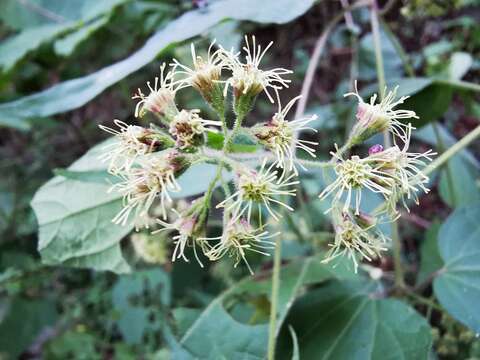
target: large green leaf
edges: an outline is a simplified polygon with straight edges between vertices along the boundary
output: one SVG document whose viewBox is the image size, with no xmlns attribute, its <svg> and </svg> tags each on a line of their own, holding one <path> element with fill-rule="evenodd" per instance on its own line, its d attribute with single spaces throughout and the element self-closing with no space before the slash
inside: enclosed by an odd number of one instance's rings
<svg viewBox="0 0 480 360">
<path fill-rule="evenodd" d="M 0 123 L 10 126 L 25 127 L 29 118 L 44 117 L 78 108 L 94 98 L 105 89 L 154 60 L 157 55 L 171 44 L 189 39 L 203 32 L 224 19 L 228 18 L 266 23 L 285 23 L 302 14 L 312 6 L 315 0 L 299 0 L 293 2 L 289 0 L 266 0 L 260 3 L 255 0 L 247 0 L 240 2 L 236 0 L 214 1 L 207 8 L 190 11 L 170 23 L 151 37 L 142 48 L 125 59 L 84 77 L 70 80 L 54 86 L 44 91 L 22 98 L 18 100 L 0 105 Z"/>
<path fill-rule="evenodd" d="M 116 192 L 108 193 L 109 186 L 106 180 L 102 183 L 99 179 L 106 166 L 98 160 L 104 144 L 100 144 L 93 148 L 68 168 L 68 171 L 61 172 L 62 176 L 56 176 L 40 188 L 35 195 L 31 204 L 37 217 L 39 225 L 39 239 L 38 248 L 45 264 L 54 265 L 64 264 L 68 266 L 106 270 L 122 273 L 129 271 L 129 267 L 122 256 L 119 244 L 120 240 L 132 230 L 132 224 L 125 226 L 120 226 L 112 224 L 111 220 L 121 208 L 122 204 L 121 196 Z M 200 164 L 192 167 L 179 177 L 179 181 L 182 191 L 172 194 L 172 198 L 181 198 L 195 195 L 205 192 L 209 184 L 215 176 L 216 165 Z M 109 176 L 105 172 L 105 179 Z"/>
<path fill-rule="evenodd" d="M 71 52 L 76 44 L 87 37 L 92 31 L 92 26 L 97 28 L 106 22 L 95 21 L 91 24 L 84 25 L 100 15 L 111 12 L 113 8 L 128 0 L 106 0 L 101 2 L 94 0 L 73 0 L 68 2 L 60 1 L 48 1 L 50 2 L 37 1 L 25 6 L 17 2 L 17 6 L 9 2 L 7 9 L 15 19 L 15 14 L 27 14 L 23 16 L 27 19 L 30 17 L 32 21 L 39 20 L 39 26 L 33 27 L 26 26 L 24 30 L 18 34 L 10 37 L 0 44 L 0 67 L 6 72 L 13 68 L 17 63 L 31 51 L 36 49 L 43 44 L 51 41 L 60 35 L 78 28 L 80 30 L 70 36 L 58 46 L 57 51 L 62 54 L 67 54 Z M 42 14 L 39 18 L 38 14 Z"/>
<path fill-rule="evenodd" d="M 131 344 L 141 344 L 144 334 L 148 331 L 150 332 L 159 330 L 159 322 L 163 320 L 161 310 L 170 305 L 171 297 L 171 283 L 169 275 L 160 269 L 153 269 L 139 272 L 119 277 L 112 290 L 112 302 L 114 311 L 118 312 L 118 317 L 116 323 L 126 343 Z M 131 301 L 136 298 L 138 301 Z"/>
<path fill-rule="evenodd" d="M 30 0 L 26 1 L 10 0 L 2 0 L 2 11 L 0 14 L 0 20 L 9 27 L 15 30 L 21 30 L 49 24 L 60 24 L 64 23 L 90 19 L 104 13 L 109 12 L 113 7 L 130 0 L 105 0 L 101 1 L 93 0 Z"/>
<path fill-rule="evenodd" d="M 245 295 L 252 296 L 264 296 L 269 297 L 271 289 L 270 274 L 261 274 L 257 277 L 249 277 L 224 293 L 214 300 L 202 313 L 185 334 L 181 341 L 181 345 L 196 358 L 211 359 L 227 358 L 232 359 L 262 359 L 266 354 L 268 331 L 268 324 L 251 325 L 242 323 L 236 320 L 228 313 L 224 307 L 225 300 L 231 297 Z M 321 282 L 333 278 L 347 278 L 355 276 L 345 264 L 340 264 L 335 268 L 321 263 L 321 257 L 313 257 L 305 260 L 298 261 L 283 267 L 281 271 L 281 285 L 278 306 L 278 331 L 281 325 L 300 290 L 307 285 Z"/>
<path fill-rule="evenodd" d="M 297 334 L 301 360 L 320 359 L 353 359 L 378 360 L 397 359 L 422 360 L 427 359 L 431 344 L 430 328 L 426 320 L 407 305 L 397 300 L 376 298 L 375 293 L 378 289 L 376 283 L 360 281 L 332 281 L 318 289 L 310 292 L 296 302 L 285 322 L 294 329 Z M 283 336 L 278 353 L 286 360 L 290 355 L 285 344 L 285 336 Z"/>
<path fill-rule="evenodd" d="M 376 64 L 374 42 L 372 34 L 370 32 L 361 38 L 359 45 L 359 62 L 358 77 L 362 80 L 373 80 L 377 77 Z M 401 77 L 403 73 L 403 67 L 401 59 L 394 45 L 383 29 L 380 32 L 381 47 L 384 63 L 385 72 L 392 78 Z"/>
<path fill-rule="evenodd" d="M 16 359 L 23 352 L 27 349 L 44 328 L 48 326 L 53 327 L 58 317 L 55 302 L 47 299 L 39 300 L 29 300 L 18 297 L 7 299 L 6 303 L 0 303 L 1 312 L 0 317 L 0 354 L 11 356 L 4 359 Z M 3 360 L 4 357 L 0 356 Z"/>
<path fill-rule="evenodd" d="M 440 256 L 438 246 L 438 234 L 440 227 L 440 223 L 437 221 L 435 221 L 426 232 L 425 236 L 420 248 L 420 270 L 418 276 L 416 280 L 417 284 L 419 284 L 426 280 L 431 274 L 438 270 L 443 266 L 443 262 Z"/>
<path fill-rule="evenodd" d="M 478 333 L 480 332 L 480 316 L 478 299 L 480 298 L 480 265 L 479 261 L 480 251 L 480 203 L 455 210 L 441 227 L 439 235 L 439 243 L 440 253 L 445 265 L 440 271 L 439 275 L 434 281 L 434 291 L 440 303 L 451 315 Z"/>
</svg>

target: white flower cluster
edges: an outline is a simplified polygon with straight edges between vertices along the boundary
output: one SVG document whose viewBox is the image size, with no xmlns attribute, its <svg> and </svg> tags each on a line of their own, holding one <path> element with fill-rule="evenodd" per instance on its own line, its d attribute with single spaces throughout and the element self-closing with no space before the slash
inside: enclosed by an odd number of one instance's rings
<svg viewBox="0 0 480 360">
<path fill-rule="evenodd" d="M 319 196 L 322 200 L 332 195 L 331 206 L 326 212 L 333 211 L 333 221 L 335 225 L 336 237 L 325 260 L 327 262 L 341 254 L 347 253 L 357 267 L 356 254 L 370 261 L 372 257 L 378 257 L 381 250 L 387 250 L 384 246 L 388 239 L 378 230 L 377 223 L 386 221 L 384 215 L 387 215 L 387 221 L 395 221 L 400 215 L 397 209 L 397 204 L 400 200 L 408 212 L 407 200 L 412 199 L 418 204 L 418 192 L 428 193 L 427 183 L 430 179 L 420 171 L 436 154 L 430 150 L 423 153 L 413 153 L 408 151 L 411 139 L 412 125 L 403 123 L 398 119 L 418 118 L 413 110 L 393 109 L 403 103 L 408 97 L 395 100 L 397 88 L 387 94 L 380 103 L 376 103 L 377 93 L 372 96 L 369 103 L 364 102 L 357 91 L 344 96 L 355 95 L 358 99 L 357 122 L 352 129 L 347 147 L 349 148 L 363 142 L 376 133 L 388 131 L 393 137 L 394 145 L 386 149 L 379 143 L 370 147 L 368 156 L 361 157 L 355 154 L 345 160 L 338 152 L 331 152 L 336 178 L 322 192 Z M 361 209 L 362 195 L 366 190 L 381 195 L 386 205 L 372 215 L 375 217 L 366 224 L 357 221 L 362 214 Z M 398 139 L 403 143 L 403 147 L 398 146 Z"/>
<path fill-rule="evenodd" d="M 113 135 L 115 139 L 107 145 L 101 159 L 108 163 L 108 171 L 121 179 L 109 191 L 119 191 L 123 196 L 123 209 L 113 218 L 114 223 L 125 225 L 133 221 L 137 230 L 152 224 L 152 209 L 160 218 L 155 222 L 162 227 L 154 232 L 174 233 L 172 237 L 174 245 L 172 260 L 183 259 L 188 262 L 187 248 L 192 248 L 198 263 L 203 267 L 200 253 L 213 262 L 225 256 L 233 258 L 236 266 L 243 261 L 252 273 L 247 257 L 248 253 L 268 254 L 275 245 L 270 239 L 276 235 L 266 231 L 266 216 L 278 222 L 281 216 L 281 210 L 294 211 L 289 203 L 296 194 L 299 172 L 297 167 L 304 169 L 303 161 L 297 158 L 297 149 L 312 157 L 316 157 L 315 148 L 318 142 L 300 139 L 298 134 L 305 130 L 317 132 L 308 124 L 317 117 L 311 116 L 288 120 L 288 114 L 301 96 L 294 97 L 283 107 L 280 101 L 279 91 L 289 86 L 290 81 L 284 77 L 293 71 L 281 68 L 262 69 L 260 65 L 272 43 L 263 49 L 252 35 L 243 48 L 245 55 L 243 62 L 240 54 L 211 44 L 205 57 L 199 56 L 192 43 L 191 50 L 193 66 L 189 67 L 174 59 L 169 70 L 164 63 L 153 85 L 147 81 L 149 92 L 145 95 L 140 88 L 133 99 L 138 100 L 135 109 L 135 117 L 142 118 L 148 114 L 154 115 L 158 121 L 147 128 L 115 120 L 116 130 L 101 125 L 102 129 Z M 357 121 L 348 142 L 349 148 L 364 141 L 378 131 L 389 131 L 404 142 L 402 150 L 397 145 L 385 150 L 379 145 L 371 149 L 369 157 L 361 158 L 356 154 L 345 160 L 339 152 L 333 154 L 332 165 L 338 177 L 319 195 L 323 199 L 333 194 L 332 205 L 336 236 L 327 257 L 327 261 L 344 254 L 357 265 L 356 254 L 370 261 L 384 249 L 385 237 L 376 229 L 377 219 L 372 220 L 361 212 L 362 189 L 381 194 L 389 204 L 388 213 L 396 214 L 396 202 L 400 199 L 416 198 L 419 189 L 427 191 L 425 184 L 428 179 L 418 170 L 434 153 L 415 154 L 407 152 L 410 140 L 411 125 L 405 125 L 398 120 L 416 116 L 412 111 L 393 109 L 406 99 L 395 100 L 396 89 L 377 105 L 375 96 L 366 104 L 357 92 L 349 94 L 359 98 Z M 182 210 L 172 208 L 172 195 L 181 191 L 177 178 L 190 166 L 202 162 L 215 163 L 218 167 L 217 175 L 204 194 Z M 175 99 L 178 92 L 187 88 L 194 88 L 218 116 L 218 120 L 202 119 L 199 109 L 178 109 Z M 234 156 L 234 144 L 240 130 L 263 148 L 261 166 L 257 167 Z M 242 122 L 252 109 L 258 96 L 263 92 L 271 103 L 277 102 L 277 110 L 270 119 L 249 128 L 242 127 Z M 223 210 L 223 232 L 220 236 L 206 237 L 206 226 L 211 207 L 213 189 L 220 184 L 226 197 L 215 206 Z M 213 150 L 207 146 L 207 131 L 216 131 L 221 128 L 223 136 L 222 150 Z M 227 126 L 228 101 L 236 117 L 232 130 Z M 223 171 L 234 172 L 233 191 L 230 182 L 223 179 Z"/>
</svg>

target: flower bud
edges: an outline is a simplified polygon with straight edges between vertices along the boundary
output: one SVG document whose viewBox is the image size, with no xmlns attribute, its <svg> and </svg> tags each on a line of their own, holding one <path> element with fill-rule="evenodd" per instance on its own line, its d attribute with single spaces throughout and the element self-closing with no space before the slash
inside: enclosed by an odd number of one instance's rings
<svg viewBox="0 0 480 360">
<path fill-rule="evenodd" d="M 182 69 L 179 73 L 187 75 L 187 77 L 183 80 L 198 91 L 209 105 L 219 114 L 224 114 L 225 110 L 225 97 L 223 92 L 223 88 L 221 84 L 221 72 L 227 60 L 223 55 L 224 49 L 219 49 L 212 51 L 215 41 L 211 43 L 205 60 L 200 56 L 196 54 L 195 48 L 193 44 L 191 44 L 191 49 L 193 64 L 193 68 L 190 68 L 180 63 L 174 58 L 174 64 Z"/>
<path fill-rule="evenodd" d="M 379 144 L 374 144 L 376 145 L 371 146 L 368 151 L 369 155 L 370 155 L 382 152 L 384 150 L 383 146 Z"/>
<path fill-rule="evenodd" d="M 190 157 L 175 150 L 173 150 L 167 155 L 167 159 L 174 172 L 174 176 L 177 178 L 181 175 L 189 168 L 191 164 L 191 160 Z"/>
<path fill-rule="evenodd" d="M 162 118 L 164 118 L 168 121 L 179 112 L 175 103 L 175 95 L 178 90 L 187 86 L 183 81 L 175 81 L 174 78 L 176 73 L 174 69 L 168 72 L 165 72 L 166 63 L 163 63 L 160 69 L 161 71 L 160 77 L 155 78 L 154 87 L 151 86 L 150 82 L 146 82 L 150 91 L 149 95 L 146 95 L 139 89 L 132 99 L 140 99 L 135 108 L 135 117 L 143 117 L 146 112 L 151 112 Z"/>
<path fill-rule="evenodd" d="M 407 139 L 407 128 L 409 125 L 403 122 L 403 120 L 413 118 L 418 118 L 414 111 L 398 109 L 397 111 L 393 109 L 402 103 L 409 97 L 405 96 L 395 100 L 398 87 L 396 87 L 391 91 L 389 91 L 385 97 L 380 103 L 376 103 L 377 97 L 377 93 L 372 96 L 369 103 L 364 102 L 357 89 L 353 92 L 345 94 L 344 96 L 356 96 L 359 102 L 356 115 L 357 121 L 352 130 L 349 139 L 349 147 L 362 143 L 369 138 L 378 133 L 385 131 L 389 131 L 393 135 L 399 137 L 405 143 Z"/>
<path fill-rule="evenodd" d="M 205 140 L 203 134 L 205 130 L 201 119 L 198 114 L 198 110 L 186 111 L 188 110 L 182 110 L 175 116 L 170 124 L 169 131 L 176 140 L 176 146 L 183 150 L 188 150 L 203 145 Z"/>
</svg>

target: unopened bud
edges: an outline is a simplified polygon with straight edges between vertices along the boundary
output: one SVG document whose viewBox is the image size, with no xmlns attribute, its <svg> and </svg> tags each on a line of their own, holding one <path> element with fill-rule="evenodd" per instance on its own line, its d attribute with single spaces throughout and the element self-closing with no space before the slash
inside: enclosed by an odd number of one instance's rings
<svg viewBox="0 0 480 360">
<path fill-rule="evenodd" d="M 369 155 L 370 155 L 382 152 L 384 150 L 383 146 L 379 144 L 374 144 L 376 145 L 371 146 L 368 151 Z"/>
</svg>

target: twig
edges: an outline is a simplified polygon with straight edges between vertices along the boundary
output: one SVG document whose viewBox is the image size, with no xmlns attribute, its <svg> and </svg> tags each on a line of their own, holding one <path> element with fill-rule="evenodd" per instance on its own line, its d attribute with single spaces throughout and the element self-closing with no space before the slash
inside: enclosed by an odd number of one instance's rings
<svg viewBox="0 0 480 360">
<path fill-rule="evenodd" d="M 345 8 L 330 21 L 316 42 L 307 70 L 302 86 L 301 93 L 301 97 L 297 106 L 295 114 L 295 119 L 302 117 L 305 111 L 316 69 L 320 58 L 322 54 L 328 38 L 331 32 L 337 24 L 339 22 L 343 19 L 345 13 L 352 11 L 352 10 L 360 7 L 369 5 L 371 1 L 362 0 L 356 2 L 356 3 Z M 298 133 L 294 135 L 298 137 Z"/>
</svg>

